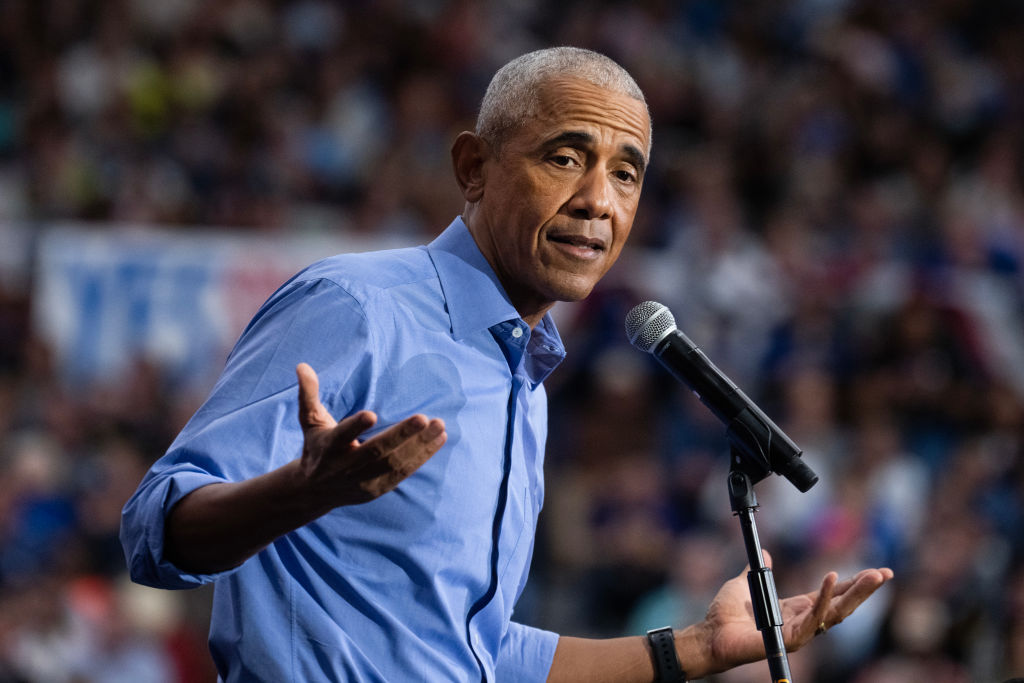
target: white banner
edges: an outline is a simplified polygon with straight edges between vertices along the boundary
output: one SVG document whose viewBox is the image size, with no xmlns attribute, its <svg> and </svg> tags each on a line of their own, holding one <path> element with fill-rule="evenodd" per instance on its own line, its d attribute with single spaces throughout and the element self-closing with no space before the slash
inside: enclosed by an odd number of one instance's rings
<svg viewBox="0 0 1024 683">
<path fill-rule="evenodd" d="M 33 296 L 33 321 L 36 332 L 51 345 L 63 377 L 73 384 L 113 381 L 139 357 L 158 363 L 173 380 L 192 385 L 209 384 L 223 365 L 226 355 L 251 316 L 271 292 L 308 263 L 338 253 L 409 245 L 377 239 L 253 236 L 241 233 L 180 231 L 65 225 L 45 230 L 38 246 Z"/>
</svg>

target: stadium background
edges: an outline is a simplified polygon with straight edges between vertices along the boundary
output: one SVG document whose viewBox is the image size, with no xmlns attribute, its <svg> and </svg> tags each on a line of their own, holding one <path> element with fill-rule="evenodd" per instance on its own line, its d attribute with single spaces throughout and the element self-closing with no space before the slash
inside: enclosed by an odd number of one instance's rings
<svg viewBox="0 0 1024 683">
<path fill-rule="evenodd" d="M 993 681 L 1024 674 L 1024 47 L 1024 6 L 1008 0 L 818 0 L 582 2 L 577 1 L 309 0 L 0 0 L 0 682 L 212 681 L 204 645 L 209 591 L 161 592 L 128 585 L 116 536 L 120 506 L 204 395 L 236 335 L 264 296 L 302 264 L 337 251 L 421 243 L 439 232 L 461 208 L 446 152 L 456 132 L 470 127 L 487 78 L 506 60 L 532 48 L 565 43 L 603 51 L 631 70 L 647 94 L 655 125 L 653 160 L 628 253 L 587 302 L 555 307 L 571 355 L 553 377 L 548 496 L 530 586 L 517 611 L 517 619 L 573 634 L 616 635 L 700 618 L 714 588 L 743 565 L 738 526 L 727 511 L 723 433 L 704 408 L 623 338 L 623 316 L 638 300 L 656 299 L 671 307 L 681 327 L 800 443 L 822 482 L 805 495 L 776 478 L 759 486 L 761 539 L 774 553 L 781 593 L 808 590 L 825 570 L 892 565 L 898 578 L 852 618 L 790 659 L 800 681 Z M 751 665 L 715 681 L 765 681 L 766 669 Z"/>
</svg>

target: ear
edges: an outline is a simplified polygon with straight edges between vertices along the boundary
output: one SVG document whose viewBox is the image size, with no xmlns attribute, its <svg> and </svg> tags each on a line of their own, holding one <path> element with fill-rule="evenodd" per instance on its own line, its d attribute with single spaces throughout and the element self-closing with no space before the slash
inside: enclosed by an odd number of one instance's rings
<svg viewBox="0 0 1024 683">
<path fill-rule="evenodd" d="M 474 133 L 468 131 L 464 131 L 457 136 L 452 146 L 451 153 L 455 177 L 465 199 L 469 203 L 476 203 L 483 197 L 485 180 L 486 175 L 484 165 L 490 153 L 489 145 Z"/>
</svg>

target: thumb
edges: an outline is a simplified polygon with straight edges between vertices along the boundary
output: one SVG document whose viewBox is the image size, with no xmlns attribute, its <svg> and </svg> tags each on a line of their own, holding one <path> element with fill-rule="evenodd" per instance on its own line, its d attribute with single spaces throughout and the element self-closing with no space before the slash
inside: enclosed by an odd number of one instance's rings
<svg viewBox="0 0 1024 683">
<path fill-rule="evenodd" d="M 336 422 L 319 400 L 319 381 L 316 373 L 308 363 L 299 363 L 296 368 L 296 372 L 298 379 L 299 394 L 298 403 L 298 415 L 300 426 L 304 432 L 312 428 L 331 428 L 335 426 Z"/>
</svg>

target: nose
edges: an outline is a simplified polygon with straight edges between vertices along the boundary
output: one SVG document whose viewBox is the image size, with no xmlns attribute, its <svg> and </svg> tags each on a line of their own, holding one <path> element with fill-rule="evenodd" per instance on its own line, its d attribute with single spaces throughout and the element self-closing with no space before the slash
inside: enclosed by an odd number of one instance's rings
<svg viewBox="0 0 1024 683">
<path fill-rule="evenodd" d="M 611 189 L 607 171 L 596 167 L 591 169 L 581 178 L 580 183 L 570 200 L 567 207 L 573 217 L 586 220 L 608 220 L 612 215 Z"/>
</svg>

